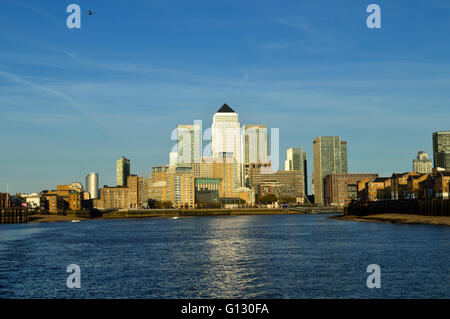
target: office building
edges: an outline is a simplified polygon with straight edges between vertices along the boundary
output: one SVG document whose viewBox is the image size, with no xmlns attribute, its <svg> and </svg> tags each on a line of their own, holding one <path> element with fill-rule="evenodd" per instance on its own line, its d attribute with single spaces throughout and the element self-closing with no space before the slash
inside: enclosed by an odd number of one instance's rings
<svg viewBox="0 0 450 319">
<path fill-rule="evenodd" d="M 142 208 L 144 205 L 144 178 L 133 174 L 127 177 L 127 186 L 129 189 L 129 198 L 128 202 L 129 204 L 129 208 Z"/>
<path fill-rule="evenodd" d="M 218 205 L 220 204 L 221 182 L 221 178 L 195 178 L 195 200 L 197 207 L 202 207 L 213 204 Z"/>
<path fill-rule="evenodd" d="M 226 104 L 225 104 L 213 115 L 212 134 L 212 158 L 221 158 L 223 153 L 232 153 L 236 162 L 241 163 L 241 150 L 240 125 L 237 113 Z"/>
<path fill-rule="evenodd" d="M 129 193 L 130 189 L 126 186 L 122 186 L 112 187 L 104 186 L 100 191 L 100 199 L 94 199 L 94 208 L 101 209 L 119 209 L 130 208 L 129 202 L 130 198 L 130 194 Z"/>
<path fill-rule="evenodd" d="M 98 173 L 91 173 L 87 175 L 86 180 L 86 190 L 89 195 L 89 199 L 95 199 L 99 197 L 99 190 L 98 192 L 99 186 L 98 177 Z"/>
<path fill-rule="evenodd" d="M 221 188 L 220 197 L 235 197 L 237 189 L 241 186 L 240 175 L 240 166 L 230 155 L 228 158 L 224 156 L 223 158 L 214 160 L 212 168 L 213 170 L 213 178 L 221 178 Z"/>
<path fill-rule="evenodd" d="M 432 171 L 432 161 L 433 160 L 429 159 L 428 154 L 424 151 L 419 151 L 417 157 L 417 159 L 413 160 L 413 172 L 424 174 L 431 173 Z"/>
<path fill-rule="evenodd" d="M 241 143 L 242 147 L 243 163 L 265 163 L 269 161 L 269 145 L 268 134 L 266 125 L 256 124 L 250 125 L 243 125 Z"/>
<path fill-rule="evenodd" d="M 325 204 L 325 186 L 324 179 L 327 175 L 335 173 L 338 174 L 348 172 L 347 157 L 347 141 L 341 141 L 340 136 L 321 136 L 313 140 L 314 172 L 314 177 L 313 181 L 314 185 L 314 200 L 316 204 Z"/>
<path fill-rule="evenodd" d="M 437 169 L 438 167 L 439 169 L 440 170 L 449 171 L 450 169 L 450 152 L 440 152 L 436 154 Z"/>
<path fill-rule="evenodd" d="M 194 163 L 192 166 L 193 173 L 195 178 L 220 179 L 220 188 L 219 193 L 220 197 L 235 197 L 237 193 L 236 191 L 240 186 L 240 171 L 239 169 L 240 165 L 235 161 L 232 153 L 222 153 L 222 157 L 210 158 L 203 158 L 201 163 Z"/>
<path fill-rule="evenodd" d="M 130 174 L 130 160 L 122 156 L 121 158 L 116 161 L 116 182 L 117 186 L 127 186 L 127 179 Z"/>
<path fill-rule="evenodd" d="M 268 163 L 246 163 L 241 165 L 241 179 L 242 187 L 250 187 L 250 171 L 251 169 L 262 168 L 271 171 L 271 162 L 266 162 Z"/>
<path fill-rule="evenodd" d="M 434 168 L 441 168 L 445 170 L 450 170 L 450 131 L 441 131 L 433 133 L 433 152 Z"/>
<path fill-rule="evenodd" d="M 307 189 L 307 156 L 306 152 L 303 152 L 302 148 L 289 148 L 286 153 L 285 170 L 286 171 L 298 170 L 302 172 L 304 179 L 303 186 L 304 184 L 304 194 L 306 195 L 308 194 Z"/>
<path fill-rule="evenodd" d="M 197 124 L 192 125 L 177 125 L 177 156 L 176 160 L 177 164 L 188 164 L 200 161 L 202 154 L 202 137 L 201 126 Z M 171 156 L 171 164 L 174 162 Z"/>
<path fill-rule="evenodd" d="M 378 177 L 378 174 L 364 173 L 333 173 L 327 175 L 324 180 L 325 184 L 325 204 L 328 206 L 337 206 L 342 207 L 354 200 L 355 202 L 358 198 L 358 184 L 370 181 Z"/>
<path fill-rule="evenodd" d="M 250 167 L 249 174 L 249 188 L 253 189 L 258 197 L 270 194 L 276 195 L 278 199 L 290 197 L 296 197 L 298 202 L 303 202 L 305 196 L 303 184 L 304 180 L 302 172 L 298 170 L 286 171 L 273 171 L 273 173 L 269 174 L 267 172 L 263 171 L 264 167 Z"/>
<path fill-rule="evenodd" d="M 183 167 L 180 166 L 176 167 L 169 167 L 166 173 L 167 191 L 167 200 L 171 202 L 174 207 L 183 208 L 194 208 L 195 202 L 195 180 L 194 175 L 191 167 Z"/>
<path fill-rule="evenodd" d="M 195 178 L 195 188 L 196 192 L 207 191 L 216 191 L 219 193 L 221 189 L 221 178 Z"/>
</svg>

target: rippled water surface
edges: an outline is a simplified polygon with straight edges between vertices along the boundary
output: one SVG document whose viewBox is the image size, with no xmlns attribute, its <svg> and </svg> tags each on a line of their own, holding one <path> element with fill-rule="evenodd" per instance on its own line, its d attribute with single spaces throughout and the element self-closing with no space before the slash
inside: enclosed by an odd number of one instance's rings
<svg viewBox="0 0 450 319">
<path fill-rule="evenodd" d="M 0 225 L 0 298 L 312 298 L 450 298 L 450 227 L 421 225 L 399 225 L 383 223 L 365 223 L 331 220 L 325 215 L 279 215 L 267 216 L 205 217 L 170 219 L 106 220 L 83 221 L 78 223 L 52 223 L 9 225 Z M 77 263 L 81 268 L 81 289 L 66 288 L 66 266 Z M 368 264 L 378 264 L 381 268 L 381 289 L 368 289 L 366 285 Z"/>
</svg>

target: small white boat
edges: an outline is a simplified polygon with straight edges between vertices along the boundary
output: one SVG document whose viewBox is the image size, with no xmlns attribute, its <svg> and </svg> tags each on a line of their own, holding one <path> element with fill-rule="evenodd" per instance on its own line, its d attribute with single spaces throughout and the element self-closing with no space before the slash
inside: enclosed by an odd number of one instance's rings
<svg viewBox="0 0 450 319">
<path fill-rule="evenodd" d="M 178 217 L 174 217 L 171 219 L 178 219 Z"/>
<path fill-rule="evenodd" d="M 75 223 L 80 222 L 80 220 L 72 220 L 71 222 Z"/>
</svg>

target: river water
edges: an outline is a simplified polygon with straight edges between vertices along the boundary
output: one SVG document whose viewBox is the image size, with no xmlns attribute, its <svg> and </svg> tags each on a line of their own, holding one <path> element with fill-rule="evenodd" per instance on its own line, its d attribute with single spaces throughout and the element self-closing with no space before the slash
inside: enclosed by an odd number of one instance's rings
<svg viewBox="0 0 450 319">
<path fill-rule="evenodd" d="M 426 225 L 406 225 L 342 221 L 327 219 L 328 215 L 274 215 L 270 216 L 250 216 L 134 219 L 82 221 L 78 223 L 63 222 L 55 223 L 0 225 L 0 298 L 450 298 L 450 227 Z M 369 289 L 366 284 L 369 264 L 379 264 L 381 272 L 381 288 Z M 69 289 L 66 284 L 68 264 L 77 264 L 80 268 L 81 288 Z"/>
</svg>

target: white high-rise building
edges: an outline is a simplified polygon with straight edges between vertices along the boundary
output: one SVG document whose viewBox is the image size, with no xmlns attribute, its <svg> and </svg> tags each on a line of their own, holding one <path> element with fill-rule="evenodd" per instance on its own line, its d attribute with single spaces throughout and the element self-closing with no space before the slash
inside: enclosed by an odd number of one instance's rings
<svg viewBox="0 0 450 319">
<path fill-rule="evenodd" d="M 417 173 L 424 174 L 431 173 L 432 171 L 432 162 L 430 158 L 429 160 L 428 154 L 424 151 L 419 151 L 417 157 L 417 159 L 413 160 L 413 171 Z"/>
<path fill-rule="evenodd" d="M 269 156 L 268 152 L 269 148 L 268 140 L 267 127 L 266 125 L 256 124 L 251 125 L 243 125 L 242 136 L 242 153 L 243 163 L 265 163 L 269 162 Z"/>
<path fill-rule="evenodd" d="M 222 160 L 225 156 L 228 162 L 234 162 L 233 171 L 233 175 L 241 178 L 241 163 L 243 163 L 241 148 L 241 132 L 238 114 L 225 103 L 215 114 L 213 118 L 211 151 L 213 159 Z M 236 186 L 242 185 L 242 179 L 236 179 Z"/>
<path fill-rule="evenodd" d="M 240 124 L 238 118 L 238 114 L 225 103 L 215 114 L 213 118 L 212 131 L 212 158 L 221 158 L 224 153 L 233 153 L 234 160 L 238 163 L 242 163 L 241 156 L 241 151 Z"/>
<path fill-rule="evenodd" d="M 202 149 L 202 144 L 201 127 L 198 123 L 193 125 L 177 125 L 177 144 L 178 164 L 190 164 L 195 162 L 197 163 L 201 161 Z"/>
<path fill-rule="evenodd" d="M 99 198 L 98 193 L 99 186 L 98 183 L 98 173 L 91 173 L 87 175 L 86 180 L 86 190 L 89 194 L 89 198 L 92 199 L 94 199 Z"/>
</svg>

